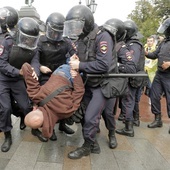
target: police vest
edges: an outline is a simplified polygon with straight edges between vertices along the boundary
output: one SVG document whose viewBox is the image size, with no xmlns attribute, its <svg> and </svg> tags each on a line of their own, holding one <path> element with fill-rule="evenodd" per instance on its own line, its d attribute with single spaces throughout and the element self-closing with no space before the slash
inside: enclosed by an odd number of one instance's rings
<svg viewBox="0 0 170 170">
<path fill-rule="evenodd" d="M 39 45 L 41 49 L 40 54 L 40 64 L 46 66 L 52 70 L 52 72 L 61 65 L 66 63 L 66 59 L 65 55 L 67 54 L 68 50 L 68 45 L 66 41 L 65 40 L 57 42 L 52 42 L 48 40 L 45 36 L 41 36 Z"/>
<path fill-rule="evenodd" d="M 128 40 L 128 44 L 127 42 L 126 44 L 130 51 L 131 49 L 131 47 L 130 47 L 132 43 L 136 43 L 140 45 L 142 47 L 141 50 L 141 57 L 140 55 L 139 62 L 137 64 L 137 73 L 139 71 L 143 71 L 144 70 L 145 60 L 145 55 L 144 48 L 141 42 L 140 43 L 137 39 L 133 39 L 129 41 Z"/>
<path fill-rule="evenodd" d="M 16 45 L 16 39 L 11 37 L 11 36 L 7 34 L 5 38 L 8 39 L 8 38 L 12 38 L 13 40 L 13 44 L 11 48 L 11 50 L 9 56 L 9 61 L 10 65 L 14 66 L 16 68 L 21 69 L 22 65 L 26 62 L 30 64 L 32 59 L 33 58 L 35 54 L 35 49 L 34 51 L 26 49 L 24 49 Z"/>
<path fill-rule="evenodd" d="M 77 43 L 78 45 L 77 50 L 78 48 L 78 55 L 81 62 L 94 61 L 96 60 L 96 49 L 95 44 L 96 36 L 100 33 L 101 33 L 102 30 L 101 30 L 97 27 L 92 31 L 83 39 L 79 39 Z M 86 81 L 87 85 L 91 87 L 95 87 L 99 85 L 100 85 L 100 83 L 104 80 L 101 78 L 93 78 L 95 77 L 91 78 L 85 76 L 87 75 L 83 74 L 83 80 Z M 111 67 L 109 71 L 111 72 L 111 68 L 112 69 Z"/>
<path fill-rule="evenodd" d="M 22 65 L 26 62 L 30 64 L 35 54 L 35 51 L 30 50 L 26 49 L 24 49 L 16 45 L 13 45 L 10 53 L 9 60 L 10 65 L 14 66 L 16 68 L 21 69 Z"/>
</svg>

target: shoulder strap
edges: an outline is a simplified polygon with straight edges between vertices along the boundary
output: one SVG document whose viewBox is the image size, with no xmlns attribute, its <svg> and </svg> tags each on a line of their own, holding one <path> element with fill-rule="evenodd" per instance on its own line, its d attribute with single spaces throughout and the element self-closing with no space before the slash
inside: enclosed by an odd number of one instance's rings
<svg viewBox="0 0 170 170">
<path fill-rule="evenodd" d="M 50 94 L 40 102 L 39 101 L 38 106 L 42 106 L 46 104 L 48 102 L 53 98 L 59 94 L 63 91 L 67 89 L 70 89 L 72 87 L 68 85 L 64 85 L 66 86 L 63 86 L 57 89 L 53 92 Z"/>
</svg>

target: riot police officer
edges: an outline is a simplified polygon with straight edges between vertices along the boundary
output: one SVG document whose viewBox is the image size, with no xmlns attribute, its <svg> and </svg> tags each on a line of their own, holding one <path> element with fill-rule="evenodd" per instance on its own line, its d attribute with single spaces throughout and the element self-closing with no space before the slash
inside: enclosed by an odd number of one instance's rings
<svg viewBox="0 0 170 170">
<path fill-rule="evenodd" d="M 170 86 L 170 58 L 169 54 L 170 50 L 170 18 L 167 18 L 160 26 L 157 31 L 158 33 L 163 34 L 165 35 L 165 39 L 160 43 L 158 47 L 155 51 L 151 53 L 149 51 L 149 53 L 145 51 L 146 57 L 152 59 L 158 59 L 158 68 L 156 74 L 154 78 L 150 92 L 151 106 L 151 110 L 154 115 L 155 115 L 155 119 L 152 123 L 148 125 L 148 128 L 153 128 L 162 127 L 163 123 L 162 124 L 161 113 L 161 106 L 160 102 L 162 94 L 164 91 L 167 104 L 167 109 L 168 117 L 170 117 L 170 90 L 169 92 Z"/>
<path fill-rule="evenodd" d="M 141 89 L 143 81 L 143 80 L 141 77 L 139 80 L 135 78 L 129 78 L 129 82 L 128 87 L 129 91 L 127 95 L 123 96 L 121 99 L 121 113 L 125 115 L 125 127 L 122 129 L 118 129 L 117 128 L 116 133 L 132 137 L 134 136 L 134 132 L 133 128 L 134 120 L 137 121 L 138 127 L 139 125 L 139 103 L 141 94 Z M 143 71 L 144 69 L 144 60 L 145 62 L 144 54 L 144 50 L 143 46 L 139 40 L 137 34 L 139 35 L 138 30 L 138 28 L 135 22 L 131 20 L 128 20 L 124 22 L 125 27 L 127 31 L 125 39 L 125 42 L 130 51 L 134 56 L 134 60 L 136 67 L 136 71 Z M 136 111 L 135 114 L 134 116 L 134 111 Z"/>
<path fill-rule="evenodd" d="M 19 16 L 18 18 L 18 14 L 17 12 L 14 8 L 9 6 L 4 6 L 6 7 L 0 8 L 0 34 L 4 35 L 8 30 L 9 30 L 11 34 L 14 30 L 15 32 L 15 25 L 17 24 L 18 20 Z M 4 39 L 1 39 L 1 43 L 2 41 Z"/>
<path fill-rule="evenodd" d="M 119 19 L 115 18 L 112 18 L 105 22 L 105 23 L 103 26 L 104 29 L 108 31 L 111 35 L 113 39 L 116 43 L 114 53 L 117 58 L 117 65 L 118 71 L 116 72 L 123 73 L 136 73 L 136 67 L 135 60 L 134 56 L 130 52 L 124 41 L 125 35 L 126 35 L 126 31 L 125 27 L 124 22 Z M 115 130 L 116 124 L 114 116 L 115 113 L 112 114 L 105 114 L 105 112 L 110 112 L 106 109 L 110 109 L 108 108 L 110 107 L 106 107 L 102 115 L 104 119 L 106 127 L 109 131 L 109 144 L 110 148 L 114 148 L 117 146 L 117 142 L 115 136 Z M 114 103 L 112 103 L 113 101 L 113 99 L 108 100 L 106 104 L 106 105 L 114 106 L 115 109 L 113 110 L 116 110 L 117 104 L 116 100 L 119 100 L 115 98 L 114 99 Z M 109 115 L 111 116 L 109 117 L 108 115 Z"/>
<path fill-rule="evenodd" d="M 46 21 L 46 30 L 45 35 L 40 36 L 39 42 L 38 45 L 38 53 L 36 53 L 37 57 L 41 58 L 40 59 L 40 69 L 41 73 L 40 74 L 39 81 L 41 85 L 45 84 L 50 77 L 53 71 L 61 65 L 66 63 L 67 57 L 67 53 L 71 56 L 76 52 L 72 45 L 72 43 L 69 39 L 65 39 L 62 37 L 65 18 L 62 14 L 57 12 L 52 12 L 48 17 Z M 66 125 L 64 120 L 60 120 L 59 125 L 59 130 L 64 132 L 68 134 L 73 134 L 75 130 L 73 130 Z M 56 137 L 55 131 L 53 131 L 53 136 L 49 139 L 53 140 L 57 140 L 57 135 Z M 41 141 L 46 142 L 47 140 L 40 138 L 39 138 Z M 38 134 L 34 133 L 34 135 L 39 137 L 39 132 Z"/>
<path fill-rule="evenodd" d="M 14 99 L 22 110 L 22 113 L 25 115 L 32 110 L 32 105 L 30 100 L 27 94 L 24 80 L 22 76 L 21 66 L 26 62 L 30 63 L 34 69 L 34 73 L 33 78 L 37 78 L 35 71 L 39 69 L 39 63 L 38 59 L 34 57 L 36 52 L 37 43 L 39 36 L 39 28 L 38 24 L 34 19 L 26 17 L 21 19 L 18 23 L 18 29 L 12 37 L 11 34 L 7 34 L 2 42 L 0 46 L 0 104 L 1 105 L 0 110 L 1 113 L 0 118 L 0 131 L 5 133 L 5 140 L 1 147 L 1 152 L 7 152 L 10 148 L 12 143 L 11 128 L 12 130 L 11 114 L 12 110 L 11 103 L 11 99 L 10 95 L 12 95 Z"/>
<path fill-rule="evenodd" d="M 87 107 L 82 124 L 82 129 L 83 133 L 84 141 L 83 145 L 75 150 L 69 153 L 68 156 L 71 159 L 80 159 L 81 157 L 89 155 L 91 153 L 100 153 L 100 148 L 97 142 L 96 138 L 96 134 L 98 130 L 99 125 L 100 117 L 103 111 L 106 107 L 105 103 L 108 99 L 104 97 L 103 93 L 101 91 L 100 83 L 102 82 L 102 78 L 90 78 L 90 77 L 86 79 L 86 73 L 108 73 L 115 70 L 113 63 L 114 63 L 114 59 L 112 56 L 112 51 L 114 48 L 114 42 L 111 36 L 108 32 L 104 30 L 100 30 L 98 26 L 94 22 L 94 18 L 92 13 L 89 8 L 83 5 L 76 5 L 70 9 L 66 16 L 66 20 L 64 24 L 64 35 L 69 37 L 75 40 L 77 45 L 77 59 L 73 60 L 69 62 L 72 69 L 76 69 L 82 72 L 84 81 L 86 82 L 85 87 L 85 94 L 83 98 L 83 102 L 85 103 Z M 105 112 L 108 114 L 113 114 L 113 106 L 111 106 L 109 112 Z M 110 130 L 114 130 L 114 128 Z"/>
<path fill-rule="evenodd" d="M 6 33 L 10 33 L 13 36 L 15 33 L 16 29 L 15 27 L 18 21 L 18 14 L 16 10 L 12 7 L 8 6 L 6 6 L 0 9 L 1 12 L 0 13 L 1 18 L 0 21 L 0 44 L 4 38 Z M 21 130 L 25 129 L 26 125 L 25 127 L 24 120 L 24 115 L 20 109 L 16 102 L 13 98 L 11 94 L 12 114 L 13 112 L 13 116 L 14 115 L 21 118 L 20 121 L 20 128 Z"/>
</svg>

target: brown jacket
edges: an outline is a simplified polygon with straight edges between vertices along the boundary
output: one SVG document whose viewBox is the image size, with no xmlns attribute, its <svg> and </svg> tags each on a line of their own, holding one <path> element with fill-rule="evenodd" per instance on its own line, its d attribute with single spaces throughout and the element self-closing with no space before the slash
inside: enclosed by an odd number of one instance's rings
<svg viewBox="0 0 170 170">
<path fill-rule="evenodd" d="M 53 98 L 47 103 L 43 106 L 42 107 L 38 107 L 43 113 L 44 117 L 44 121 L 42 127 L 42 132 L 45 137 L 51 137 L 53 130 L 55 125 L 58 120 L 70 117 L 73 113 L 73 112 L 77 110 L 80 105 L 84 92 L 84 85 L 81 76 L 78 74 L 74 79 L 73 88 L 67 89 Z M 40 86 L 39 82 L 36 80 L 32 78 L 31 73 L 32 75 L 32 70 L 29 64 L 25 63 L 22 68 L 24 77 L 26 82 L 28 95 L 35 104 L 37 104 L 45 98 L 54 91 L 62 86 L 66 85 L 70 85 L 71 87 L 70 81 L 66 78 L 62 76 L 58 75 L 54 75 L 52 74 L 49 80 L 42 86 Z"/>
</svg>

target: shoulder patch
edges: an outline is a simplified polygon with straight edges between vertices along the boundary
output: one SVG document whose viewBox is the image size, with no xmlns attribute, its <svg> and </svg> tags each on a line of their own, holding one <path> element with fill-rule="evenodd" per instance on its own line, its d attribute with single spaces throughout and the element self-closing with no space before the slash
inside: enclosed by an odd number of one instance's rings
<svg viewBox="0 0 170 170">
<path fill-rule="evenodd" d="M 107 52 L 108 44 L 107 46 L 107 41 L 101 41 L 100 44 L 100 49 L 101 53 L 105 54 Z"/>
<path fill-rule="evenodd" d="M 133 58 L 133 56 L 131 52 L 127 52 L 126 54 L 127 60 L 131 61 Z"/>
<path fill-rule="evenodd" d="M 0 56 L 3 54 L 4 50 L 4 46 L 0 45 Z"/>
</svg>

